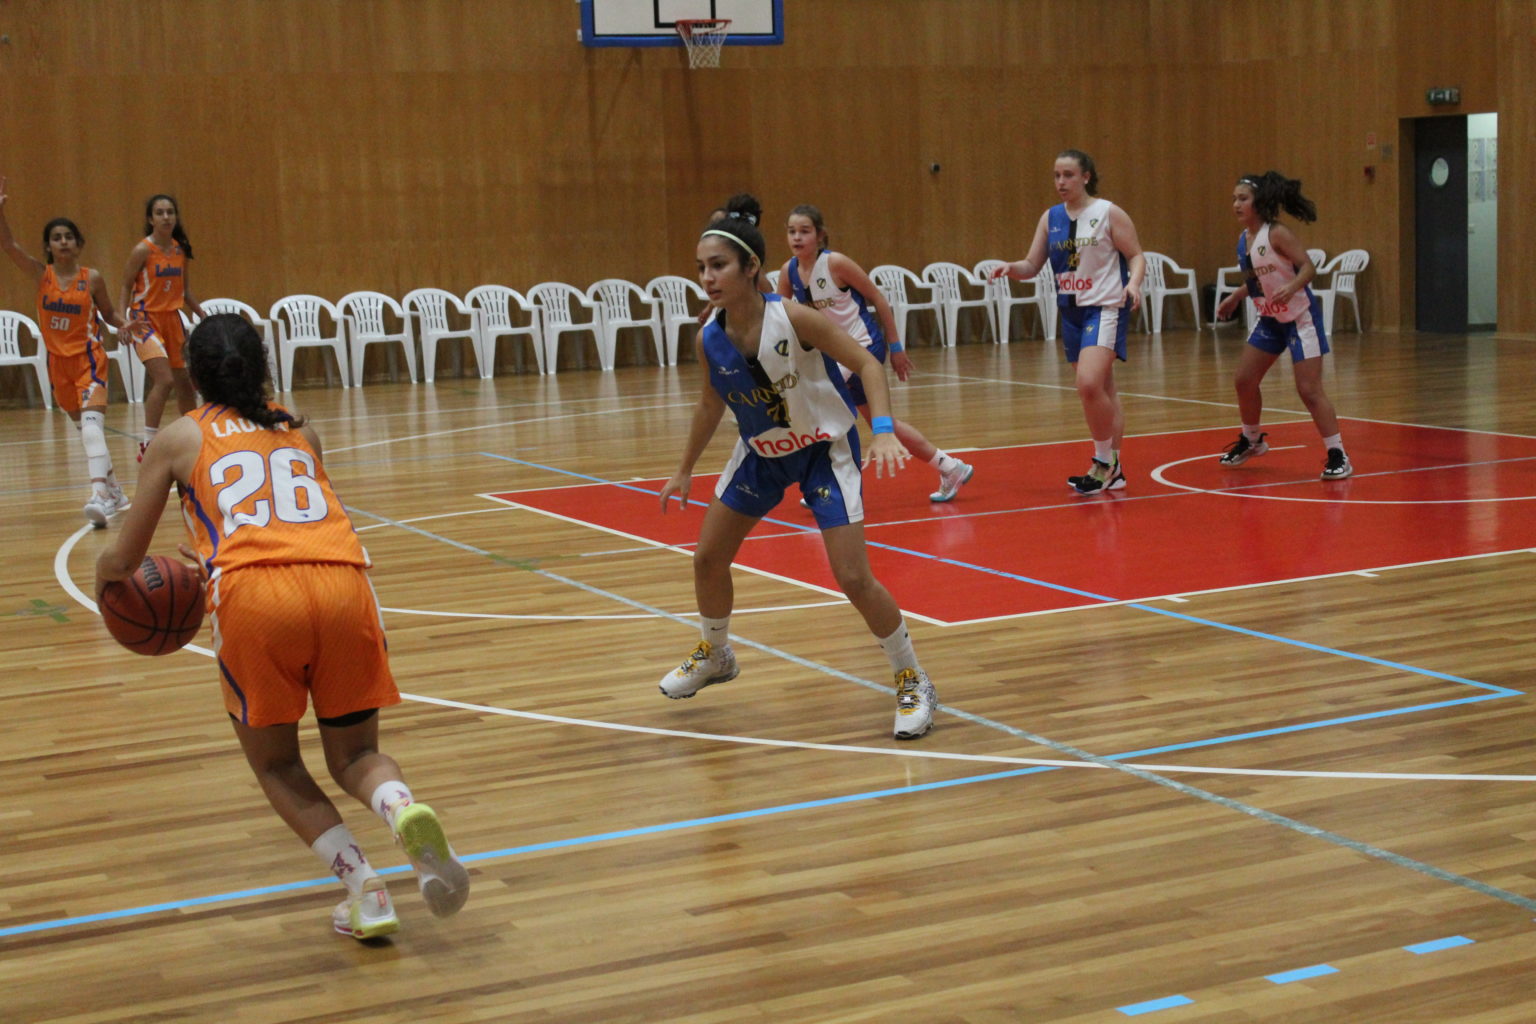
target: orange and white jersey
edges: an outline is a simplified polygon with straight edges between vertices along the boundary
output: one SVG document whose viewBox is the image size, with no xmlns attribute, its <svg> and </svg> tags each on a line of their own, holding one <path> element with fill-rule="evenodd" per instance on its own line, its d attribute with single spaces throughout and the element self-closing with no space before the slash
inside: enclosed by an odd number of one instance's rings
<svg viewBox="0 0 1536 1024">
<path fill-rule="evenodd" d="M 250 566 L 314 563 L 369 565 L 367 555 L 313 448 L 300 432 L 280 423 L 276 428 L 262 428 L 226 405 L 209 403 L 189 413 L 202 431 L 201 449 L 182 500 L 183 512 L 197 550 L 211 576 Z"/>
<path fill-rule="evenodd" d="M 184 304 L 186 257 L 179 244 L 173 242 L 168 249 L 162 249 L 147 237 L 143 240 L 148 246 L 149 252 L 133 286 L 132 305 L 134 309 L 152 312 L 167 312 L 181 309 Z"/>
<path fill-rule="evenodd" d="M 81 265 L 74 277 L 61 283 L 56 276 L 54 266 L 48 265 L 40 279 L 38 291 L 38 319 L 46 350 L 59 357 L 77 357 L 86 355 L 93 339 L 95 312 L 89 281 L 89 269 Z"/>
</svg>

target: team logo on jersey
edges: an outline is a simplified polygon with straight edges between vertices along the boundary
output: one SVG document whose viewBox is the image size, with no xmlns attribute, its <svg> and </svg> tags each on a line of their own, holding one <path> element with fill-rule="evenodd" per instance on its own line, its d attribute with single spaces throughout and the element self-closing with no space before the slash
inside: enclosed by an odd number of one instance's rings
<svg viewBox="0 0 1536 1024">
<path fill-rule="evenodd" d="M 821 288 L 827 288 L 827 282 L 826 278 L 817 278 L 816 281 L 817 286 Z"/>
<path fill-rule="evenodd" d="M 87 285 L 84 280 L 78 280 L 75 285 L 75 290 L 80 291 L 87 291 Z"/>
<path fill-rule="evenodd" d="M 1267 250 L 1267 246 L 1262 246 L 1262 245 L 1258 247 L 1257 251 L 1260 256 L 1266 255 Z"/>
<path fill-rule="evenodd" d="M 774 350 L 777 355 L 781 357 L 787 357 L 788 349 L 788 343 L 787 339 L 781 339 L 774 344 Z"/>
<path fill-rule="evenodd" d="M 1096 218 L 1089 220 L 1089 225 L 1091 229 L 1095 228 L 1100 221 Z"/>
</svg>

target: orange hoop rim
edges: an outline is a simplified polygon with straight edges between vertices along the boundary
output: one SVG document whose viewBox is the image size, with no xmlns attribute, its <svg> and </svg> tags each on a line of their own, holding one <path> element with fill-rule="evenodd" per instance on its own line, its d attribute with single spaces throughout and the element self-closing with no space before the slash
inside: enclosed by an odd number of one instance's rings
<svg viewBox="0 0 1536 1024">
<path fill-rule="evenodd" d="M 680 19 L 674 22 L 677 31 L 686 41 L 692 39 L 695 31 L 704 32 L 723 32 L 732 23 L 732 19 Z"/>
</svg>

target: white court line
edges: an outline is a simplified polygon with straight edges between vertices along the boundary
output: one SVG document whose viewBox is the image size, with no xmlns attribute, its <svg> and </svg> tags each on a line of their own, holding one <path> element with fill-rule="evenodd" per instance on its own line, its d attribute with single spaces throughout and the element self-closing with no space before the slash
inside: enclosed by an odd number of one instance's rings
<svg viewBox="0 0 1536 1024">
<path fill-rule="evenodd" d="M 564 615 L 538 614 L 482 613 L 398 608 L 381 606 L 380 611 L 393 613 L 466 619 L 559 621 L 564 622 L 622 620 L 655 620 L 657 616 L 650 613 L 604 614 L 568 614 Z M 779 612 L 847 605 L 847 599 L 841 597 L 837 600 L 801 604 L 732 609 L 732 616 L 771 612 Z M 696 617 L 701 614 L 696 611 L 677 611 L 665 613 L 677 617 Z"/>
<path fill-rule="evenodd" d="M 1179 765 L 1107 763 L 1107 759 L 1093 761 L 1020 758 L 997 755 L 977 755 L 913 748 L 877 748 L 704 733 L 598 721 L 516 710 L 402 692 L 402 699 L 431 705 L 506 717 L 622 732 L 737 744 L 883 756 L 1058 768 L 1103 769 L 1116 767 L 1150 772 L 1294 778 L 1403 781 L 1536 782 L 1536 776 L 1426 773 L 1342 772 L 1230 768 Z M 68 556 L 80 539 L 94 530 L 88 523 L 66 538 L 55 555 L 54 566 L 57 581 L 68 594 L 94 614 L 99 614 L 96 603 L 84 594 L 68 574 Z M 215 652 L 190 643 L 182 649 L 211 658 Z"/>
<path fill-rule="evenodd" d="M 1187 492 L 1246 499 L 1348 505 L 1461 505 L 1536 500 L 1536 495 L 1451 499 L 1371 499 L 1343 497 L 1304 497 L 1258 493 L 1250 488 L 1314 483 L 1316 479 L 1312 477 L 1232 488 L 1204 488 L 1175 482 L 1166 478 L 1164 471 L 1181 465 L 1206 459 L 1210 455 L 1199 455 L 1162 464 L 1150 472 L 1150 478 L 1166 486 Z M 1424 472 L 1473 468 L 1517 461 L 1529 461 L 1536 456 L 1519 456 L 1513 458 L 1382 471 L 1355 475 L 1348 479 L 1358 479 Z M 1270 450 L 1287 450 L 1305 446 L 1295 445 Z"/>
<path fill-rule="evenodd" d="M 549 723 L 712 742 L 867 755 L 1039 767 L 1108 769 L 1115 765 L 1092 762 L 954 753 L 910 747 L 882 748 L 783 740 L 725 734 L 715 734 L 595 721 L 422 696 L 401 694 L 414 701 L 468 711 Z M 1255 769 L 1117 762 L 1120 767 L 1154 772 L 1296 778 L 1405 781 L 1461 781 L 1536 782 L 1536 775 L 1488 775 L 1433 773 L 1349 772 Z"/>
<path fill-rule="evenodd" d="M 559 521 L 625 538 L 650 548 L 677 553 L 692 558 L 693 552 L 681 546 L 669 544 L 588 521 L 563 515 L 544 509 L 515 502 L 493 495 L 480 495 Z M 733 562 L 731 568 L 799 588 L 827 595 L 838 599 L 835 603 L 846 603 L 846 596 L 839 591 L 761 569 Z M 902 608 L 903 617 L 937 626 L 947 626 L 949 623 Z"/>
</svg>

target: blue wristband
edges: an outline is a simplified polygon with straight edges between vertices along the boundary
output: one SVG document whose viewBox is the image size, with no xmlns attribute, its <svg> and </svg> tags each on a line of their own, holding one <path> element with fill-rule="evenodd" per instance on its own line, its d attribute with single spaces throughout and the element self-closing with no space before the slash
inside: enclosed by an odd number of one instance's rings
<svg viewBox="0 0 1536 1024">
<path fill-rule="evenodd" d="M 894 423 L 892 417 L 888 416 L 874 416 L 871 421 L 872 432 L 876 435 L 883 434 L 894 434 Z"/>
<path fill-rule="evenodd" d="M 898 353 L 903 351 L 904 347 L 902 343 L 898 341 L 893 341 L 888 344 L 888 350 L 892 353 Z"/>
</svg>

